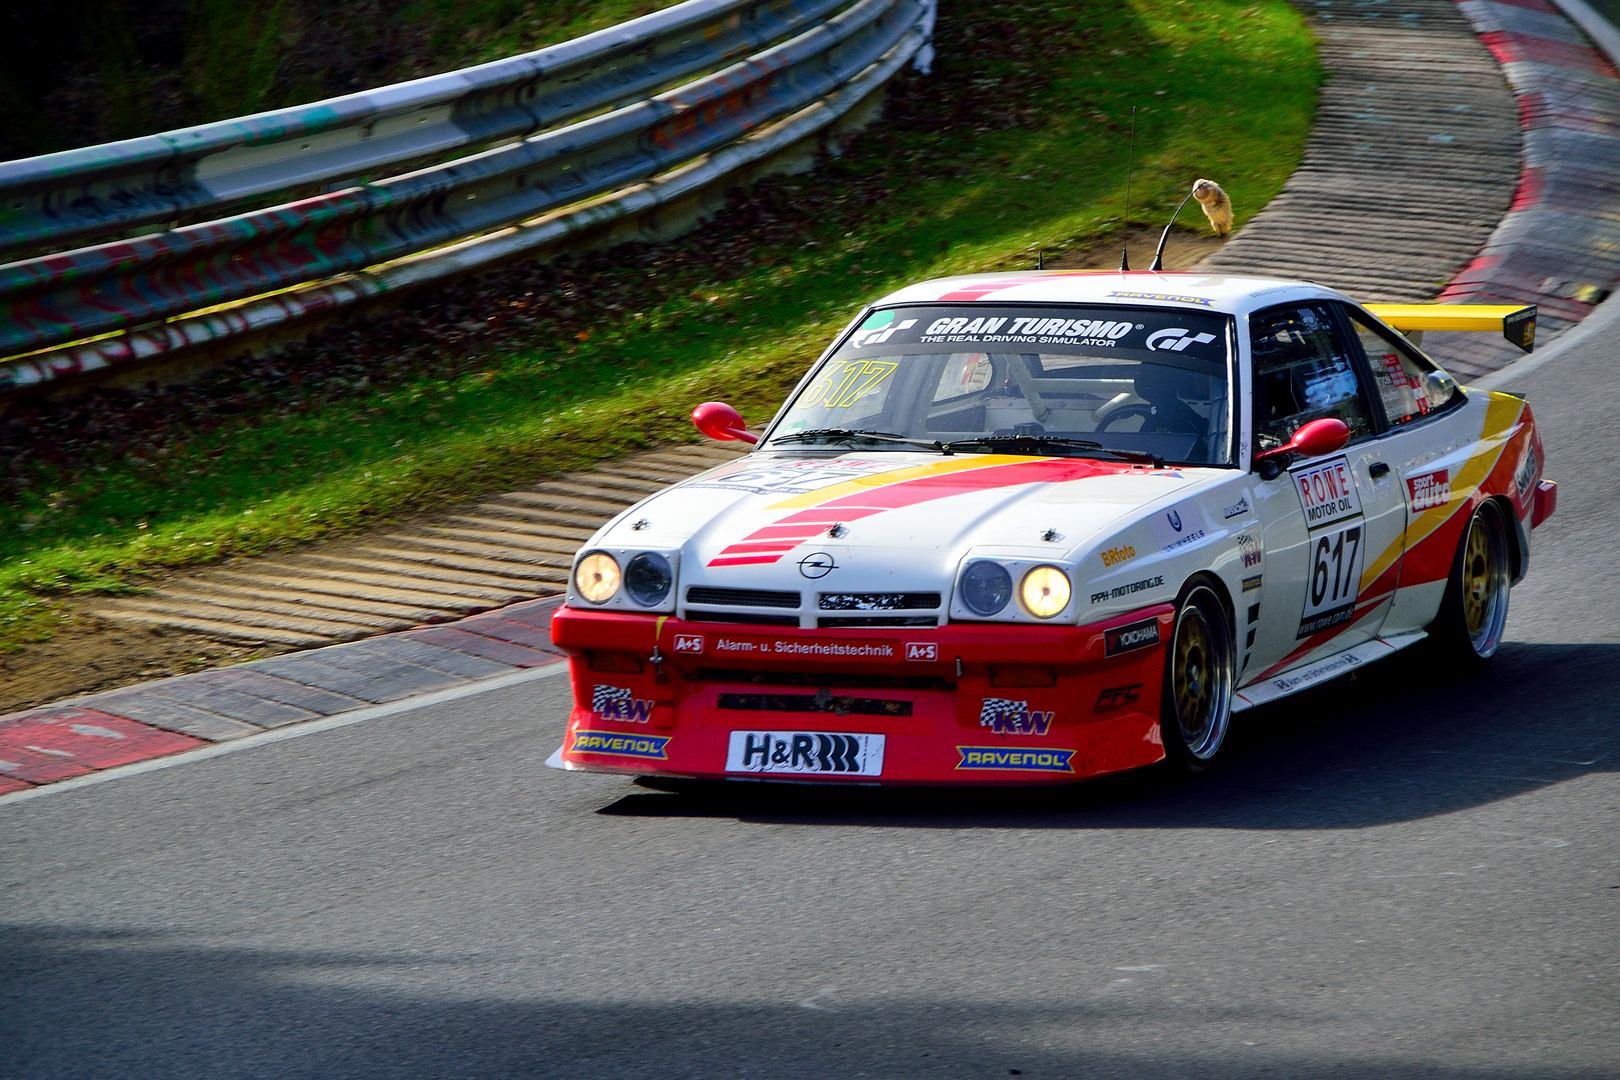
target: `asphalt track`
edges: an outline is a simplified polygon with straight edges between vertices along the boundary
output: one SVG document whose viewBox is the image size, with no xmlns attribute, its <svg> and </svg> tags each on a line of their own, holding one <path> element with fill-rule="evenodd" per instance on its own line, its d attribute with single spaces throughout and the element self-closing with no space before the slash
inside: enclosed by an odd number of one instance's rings
<svg viewBox="0 0 1620 1080">
<path fill-rule="evenodd" d="M 1413 654 L 1240 720 L 1219 771 L 1186 784 L 1141 774 L 1054 794 L 857 792 L 734 786 L 703 796 L 650 792 L 618 778 L 555 773 L 542 763 L 560 741 L 564 680 L 547 678 L 0 807 L 0 1077 L 997 1077 L 1613 1077 L 1620 1074 L 1620 662 L 1615 346 L 1620 310 L 1595 316 L 1580 347 L 1503 385 L 1530 392 L 1562 497 L 1527 582 L 1514 593 L 1509 643 L 1486 680 L 1460 684 Z"/>
</svg>

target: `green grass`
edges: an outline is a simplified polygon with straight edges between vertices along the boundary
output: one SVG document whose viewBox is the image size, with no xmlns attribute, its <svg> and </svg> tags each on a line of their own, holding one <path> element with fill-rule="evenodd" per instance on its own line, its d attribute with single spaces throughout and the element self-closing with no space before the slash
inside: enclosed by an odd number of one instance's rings
<svg viewBox="0 0 1620 1080">
<path fill-rule="evenodd" d="M 811 236 L 755 248 L 750 267 L 731 277 L 693 268 L 663 283 L 655 302 L 597 324 L 588 338 L 478 357 L 474 375 L 413 381 L 200 434 L 152 461 L 110 460 L 70 477 L 39 466 L 30 491 L 0 511 L 0 649 L 48 635 L 57 618 L 54 597 L 129 589 L 131 576 L 358 530 L 405 511 L 433 508 L 657 441 L 693 438 L 686 414 L 696 401 L 723 397 L 760 421 L 861 302 L 910 281 L 951 273 L 1030 267 L 1035 249 L 1082 243 L 1119 227 L 1130 109 L 1139 106 L 1132 221 L 1161 221 L 1196 175 L 1224 183 L 1242 219 L 1264 205 L 1297 164 L 1312 118 L 1320 74 L 1308 28 L 1285 0 L 1128 0 L 1110 4 L 1031 0 L 990 5 L 942 3 L 938 64 L 923 92 L 941 99 L 939 125 L 876 130 L 822 174 L 775 181 L 784 200 L 821 198 L 825 206 Z M 980 130 L 973 101 L 991 100 L 1019 126 Z M 1016 27 L 1033 28 L 1018 45 Z"/>
</svg>

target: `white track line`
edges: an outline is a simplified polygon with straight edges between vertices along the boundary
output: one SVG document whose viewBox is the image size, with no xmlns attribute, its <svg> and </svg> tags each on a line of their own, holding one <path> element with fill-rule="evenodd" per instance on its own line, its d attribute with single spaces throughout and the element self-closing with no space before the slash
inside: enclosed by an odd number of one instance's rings
<svg viewBox="0 0 1620 1080">
<path fill-rule="evenodd" d="M 565 674 L 570 666 L 562 661 L 542 667 L 520 670 L 482 680 L 389 703 L 357 709 L 175 754 L 120 766 L 0 796 L 0 806 L 79 789 L 87 786 L 125 778 L 347 726 L 412 710 L 446 703 L 490 691 Z"/>
</svg>

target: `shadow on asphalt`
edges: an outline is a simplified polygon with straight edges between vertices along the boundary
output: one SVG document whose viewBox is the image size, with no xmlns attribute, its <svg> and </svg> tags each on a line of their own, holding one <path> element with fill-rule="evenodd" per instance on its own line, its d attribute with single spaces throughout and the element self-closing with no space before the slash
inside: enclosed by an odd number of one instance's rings
<svg viewBox="0 0 1620 1080">
<path fill-rule="evenodd" d="M 1242 1080 L 1258 1076 L 1400 1080 L 1584 1080 L 1613 1075 L 1601 1067 L 1546 1063 L 1480 1068 L 1443 1064 L 1443 1043 L 1428 1054 L 1370 1043 L 1357 1033 L 1363 1019 L 1301 1002 L 1295 1007 L 1208 1000 L 1177 1005 L 1174 1020 L 1130 997 L 1097 995 L 1070 1002 L 997 1000 L 992 1006 L 955 998 L 864 1005 L 843 1013 L 792 1001 L 581 1000 L 548 994 L 543 980 L 524 989 L 454 982 L 455 968 L 477 958 L 417 954 L 383 945 L 364 951 L 186 946 L 164 934 L 0 925 L 0 1029 L 6 1034 L 0 1076 L 47 1080 L 118 1078 L 445 1078 L 806 1077 L 1107 1077 Z M 1265 1041 L 1237 1046 L 1232 1030 Z"/>
<path fill-rule="evenodd" d="M 601 809 L 610 816 L 725 817 L 756 822 L 937 828 L 1180 828 L 1289 829 L 1356 828 L 1450 813 L 1614 767 L 1620 756 L 1620 644 L 1506 644 L 1487 675 L 1474 681 L 1454 679 L 1420 647 L 1395 656 L 1347 678 L 1271 706 L 1239 714 L 1216 768 L 1185 780 L 1151 769 L 1053 789 L 839 788 L 747 782 L 694 784 L 675 792 L 637 792 Z"/>
</svg>

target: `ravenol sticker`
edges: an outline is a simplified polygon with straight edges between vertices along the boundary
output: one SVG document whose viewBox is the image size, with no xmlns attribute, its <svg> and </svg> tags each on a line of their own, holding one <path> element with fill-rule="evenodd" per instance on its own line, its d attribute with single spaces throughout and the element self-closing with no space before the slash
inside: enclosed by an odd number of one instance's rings
<svg viewBox="0 0 1620 1080">
<path fill-rule="evenodd" d="M 980 722 L 981 727 L 989 727 L 994 734 L 1035 735 L 1046 736 L 1055 713 L 1051 711 L 1030 711 L 1027 701 L 1014 701 L 996 698 L 982 699 Z"/>
<path fill-rule="evenodd" d="M 593 686 L 592 711 L 604 720 L 615 720 L 638 723 L 648 722 L 653 706 L 652 700 L 634 699 L 631 689 L 599 684 Z"/>
<path fill-rule="evenodd" d="M 990 770 L 1058 773 L 1073 774 L 1071 760 L 1076 751 L 1071 749 L 1042 749 L 957 746 L 960 757 L 956 770 Z"/>
<path fill-rule="evenodd" d="M 1298 471 L 1293 474 L 1300 498 L 1308 529 L 1313 530 L 1343 519 L 1360 515 L 1362 511 L 1352 470 L 1343 456 Z"/>
<path fill-rule="evenodd" d="M 1449 469 L 1439 470 L 1406 478 L 1411 511 L 1418 512 L 1446 505 L 1451 499 L 1451 482 Z"/>
<path fill-rule="evenodd" d="M 1196 305 L 1206 307 L 1212 306 L 1212 298 L 1170 294 L 1124 291 L 1115 291 L 1108 293 L 1110 297 L 1126 299 L 1149 300 Z"/>
<path fill-rule="evenodd" d="M 666 748 L 672 737 L 642 735 L 582 729 L 574 731 L 570 752 L 598 754 L 657 760 L 667 760 Z"/>
</svg>

